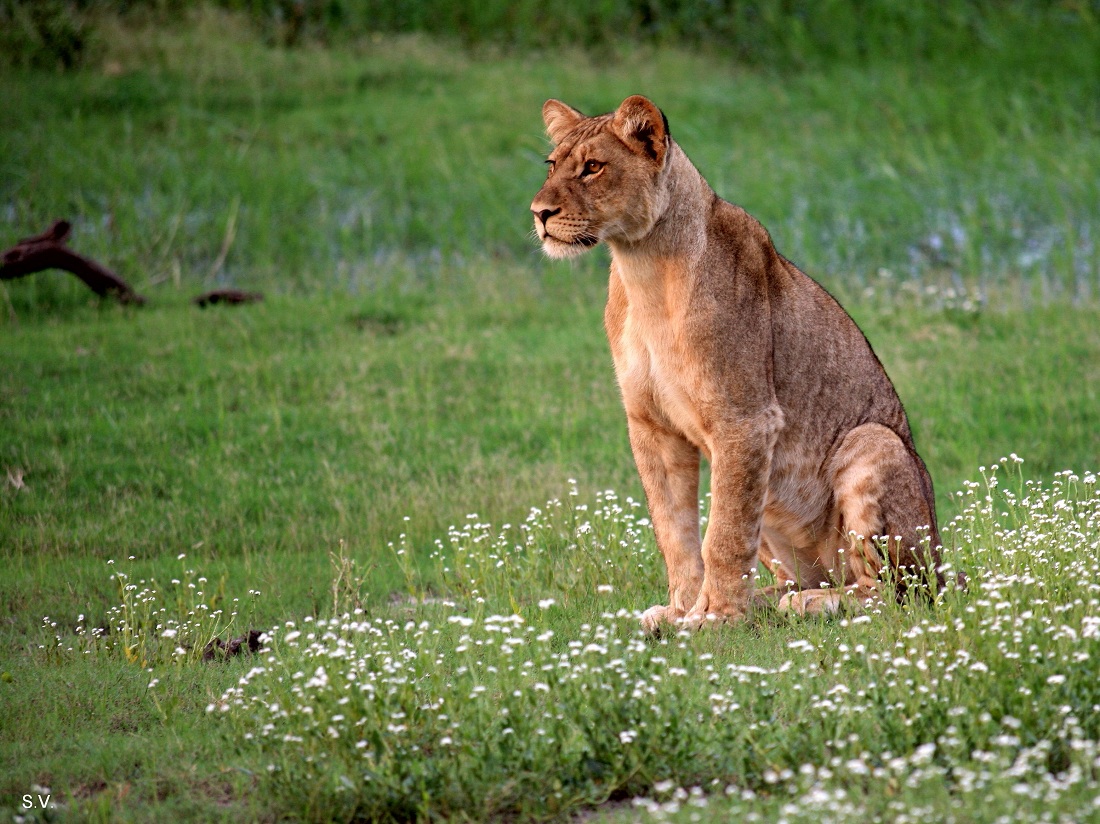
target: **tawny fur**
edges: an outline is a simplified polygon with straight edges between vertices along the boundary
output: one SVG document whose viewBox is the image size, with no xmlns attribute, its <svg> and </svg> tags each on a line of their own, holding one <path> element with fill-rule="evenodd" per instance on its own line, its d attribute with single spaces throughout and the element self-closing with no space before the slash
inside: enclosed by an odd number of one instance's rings
<svg viewBox="0 0 1100 824">
<path fill-rule="evenodd" d="M 634 95 L 611 114 L 590 118 L 556 100 L 546 101 L 542 115 L 554 147 L 547 180 L 532 203 L 536 229 L 548 256 L 569 257 L 605 241 L 612 258 L 605 324 L 627 418 L 630 441 L 668 574 L 669 601 L 646 611 L 642 621 L 651 632 L 664 620 L 689 625 L 742 619 L 753 603 L 753 577 L 759 560 L 775 574 L 779 583 L 756 594 L 797 612 L 821 612 L 863 602 L 877 594 L 883 567 L 923 574 L 925 582 L 938 581 L 939 545 L 931 478 L 916 451 L 904 409 L 886 373 L 856 324 L 829 294 L 776 251 L 766 230 L 742 209 L 719 198 L 671 137 L 663 114 L 646 98 Z M 700 456 L 711 463 L 711 511 L 705 539 L 700 540 L 698 501 Z"/>
</svg>

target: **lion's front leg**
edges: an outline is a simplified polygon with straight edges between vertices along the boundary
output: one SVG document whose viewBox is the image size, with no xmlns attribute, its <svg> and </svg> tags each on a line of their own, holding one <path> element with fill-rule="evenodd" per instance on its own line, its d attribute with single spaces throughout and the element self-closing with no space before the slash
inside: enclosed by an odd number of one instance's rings
<svg viewBox="0 0 1100 824">
<path fill-rule="evenodd" d="M 702 549 L 704 576 L 697 599 L 682 621 L 685 626 L 695 628 L 711 623 L 721 623 L 741 620 L 751 609 L 754 571 L 757 565 L 763 517 L 773 449 L 783 419 L 778 409 L 769 409 L 717 434 L 711 447 L 712 463 L 712 496 L 710 516 Z"/>
<path fill-rule="evenodd" d="M 697 448 L 682 436 L 660 425 L 644 414 L 627 415 L 631 446 L 642 481 L 658 545 L 664 557 L 668 576 L 669 597 L 668 604 L 651 607 L 643 614 L 642 623 L 647 632 L 656 632 L 662 622 L 674 623 L 683 617 L 696 601 L 704 576 L 699 526 L 698 497 L 700 456 Z"/>
</svg>

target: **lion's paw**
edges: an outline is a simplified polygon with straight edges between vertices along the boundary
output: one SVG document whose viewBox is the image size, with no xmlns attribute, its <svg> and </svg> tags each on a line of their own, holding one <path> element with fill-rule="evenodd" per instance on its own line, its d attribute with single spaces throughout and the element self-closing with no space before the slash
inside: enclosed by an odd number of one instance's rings
<svg viewBox="0 0 1100 824">
<path fill-rule="evenodd" d="M 655 605 L 646 610 L 641 617 L 641 623 L 644 632 L 649 635 L 657 635 L 661 630 L 663 625 L 675 625 L 682 617 L 683 613 L 665 605 Z"/>
<path fill-rule="evenodd" d="M 831 614 L 840 611 L 845 598 L 844 593 L 834 590 L 811 589 L 788 593 L 781 598 L 778 605 L 778 610 L 782 612 L 790 611 L 798 615 L 825 614 Z"/>
<path fill-rule="evenodd" d="M 734 609 L 719 611 L 705 611 L 693 609 L 682 618 L 678 623 L 682 628 L 695 631 L 708 627 L 712 627 L 739 622 L 745 616 L 739 611 Z"/>
</svg>

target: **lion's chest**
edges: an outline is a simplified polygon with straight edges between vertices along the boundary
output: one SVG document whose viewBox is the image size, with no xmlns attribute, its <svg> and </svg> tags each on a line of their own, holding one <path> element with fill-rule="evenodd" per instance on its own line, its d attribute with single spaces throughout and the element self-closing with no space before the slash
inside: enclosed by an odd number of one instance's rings
<svg viewBox="0 0 1100 824">
<path fill-rule="evenodd" d="M 672 318 L 659 307 L 654 311 L 648 311 L 646 306 L 633 306 L 627 311 L 621 334 L 614 348 L 616 370 L 627 413 L 638 419 L 655 423 L 679 432 L 710 457 L 709 436 L 700 410 L 699 369 L 684 344 L 683 336 Z"/>
</svg>

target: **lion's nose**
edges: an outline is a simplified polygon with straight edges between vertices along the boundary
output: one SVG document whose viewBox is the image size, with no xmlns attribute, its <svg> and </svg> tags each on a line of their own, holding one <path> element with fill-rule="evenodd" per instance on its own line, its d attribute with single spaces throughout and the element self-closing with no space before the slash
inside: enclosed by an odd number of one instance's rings
<svg viewBox="0 0 1100 824">
<path fill-rule="evenodd" d="M 532 211 L 544 227 L 548 220 L 553 216 L 561 212 L 561 207 L 553 209 L 544 209 L 538 210 L 532 209 Z"/>
</svg>

